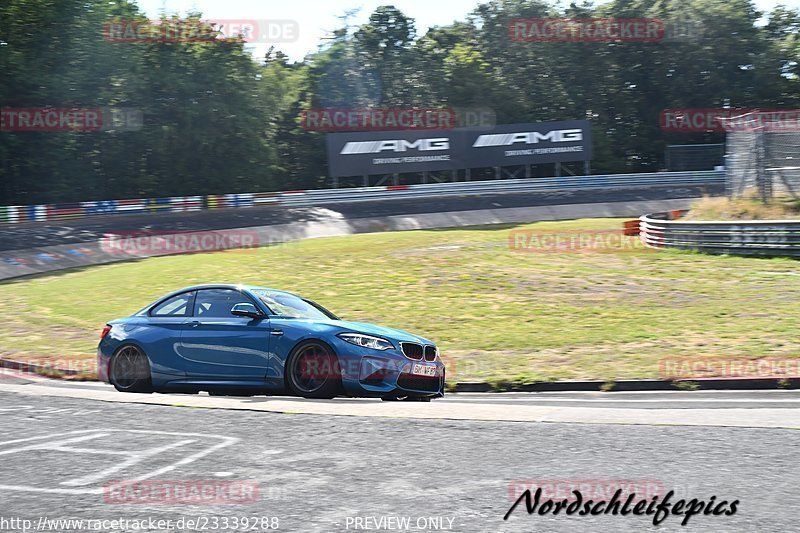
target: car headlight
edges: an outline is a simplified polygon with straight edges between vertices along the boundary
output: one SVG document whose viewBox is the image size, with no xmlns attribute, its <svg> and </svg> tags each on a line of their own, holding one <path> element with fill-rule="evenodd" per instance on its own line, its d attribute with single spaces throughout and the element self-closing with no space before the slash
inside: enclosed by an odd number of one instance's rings
<svg viewBox="0 0 800 533">
<path fill-rule="evenodd" d="M 364 334 L 354 333 L 342 333 L 337 336 L 347 342 L 358 346 L 378 350 L 384 350 L 393 349 L 394 347 L 392 343 L 384 339 Z"/>
</svg>

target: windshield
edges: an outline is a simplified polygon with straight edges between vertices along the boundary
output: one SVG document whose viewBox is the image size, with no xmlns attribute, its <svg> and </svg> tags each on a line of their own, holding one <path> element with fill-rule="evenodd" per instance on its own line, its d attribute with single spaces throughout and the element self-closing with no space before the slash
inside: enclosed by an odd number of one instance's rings
<svg viewBox="0 0 800 533">
<path fill-rule="evenodd" d="M 333 315 L 329 315 L 322 311 L 322 309 L 308 301 L 288 293 L 278 291 L 258 290 L 254 290 L 253 293 L 271 310 L 272 314 L 282 317 L 289 318 L 320 319 L 336 319 Z"/>
</svg>

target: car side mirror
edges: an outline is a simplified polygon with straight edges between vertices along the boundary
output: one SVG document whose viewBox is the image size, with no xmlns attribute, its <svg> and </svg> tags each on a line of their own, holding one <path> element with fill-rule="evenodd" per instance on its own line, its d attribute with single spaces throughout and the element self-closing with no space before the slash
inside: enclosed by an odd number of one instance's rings
<svg viewBox="0 0 800 533">
<path fill-rule="evenodd" d="M 235 304 L 231 310 L 231 314 L 235 316 L 246 317 L 255 319 L 263 317 L 263 314 L 251 303 L 239 303 Z"/>
</svg>

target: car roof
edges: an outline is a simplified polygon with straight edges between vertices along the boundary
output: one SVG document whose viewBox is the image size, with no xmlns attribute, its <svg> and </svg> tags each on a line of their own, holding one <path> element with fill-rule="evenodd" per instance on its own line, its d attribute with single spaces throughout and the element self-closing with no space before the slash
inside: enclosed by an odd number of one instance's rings
<svg viewBox="0 0 800 533">
<path fill-rule="evenodd" d="M 278 292 L 291 295 L 303 299 L 301 296 L 283 290 L 243 284 L 221 283 L 213 283 L 211 284 L 203 284 L 185 287 L 171 292 L 160 297 L 135 313 L 137 315 L 151 308 L 155 305 L 168 299 L 186 292 L 205 289 L 226 289 L 251 291 L 256 290 L 262 290 Z"/>
<path fill-rule="evenodd" d="M 214 283 L 210 284 L 204 284 L 185 287 L 170 294 L 177 294 L 189 291 L 196 290 L 222 288 L 222 289 L 245 290 L 249 291 L 258 290 L 271 291 L 294 295 L 295 294 L 284 290 L 266 287 L 243 284 L 223 283 Z"/>
</svg>

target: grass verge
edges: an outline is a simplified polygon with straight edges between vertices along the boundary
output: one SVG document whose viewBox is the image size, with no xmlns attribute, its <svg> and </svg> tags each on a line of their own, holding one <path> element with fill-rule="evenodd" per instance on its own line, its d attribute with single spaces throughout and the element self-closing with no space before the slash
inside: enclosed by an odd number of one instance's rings
<svg viewBox="0 0 800 533">
<path fill-rule="evenodd" d="M 689 212 L 682 220 L 703 221 L 771 220 L 800 220 L 800 200 L 793 198 L 776 198 L 769 204 L 764 204 L 755 197 L 747 197 L 732 199 L 721 197 L 707 197 L 693 203 Z"/>
<path fill-rule="evenodd" d="M 163 294 L 188 285 L 212 282 L 241 282 L 286 289 L 318 301 L 345 319 L 377 323 L 414 332 L 437 341 L 448 362 L 450 380 L 521 384 L 543 381 L 578 379 L 614 380 L 659 377 L 659 359 L 677 357 L 793 357 L 800 352 L 800 273 L 794 260 L 700 255 L 691 252 L 642 250 L 635 239 L 618 236 L 622 220 L 590 219 L 577 221 L 373 234 L 314 239 L 255 250 L 162 257 L 0 283 L 0 356 L 77 368 L 91 364 L 100 331 L 107 320 L 131 314 Z"/>
</svg>

